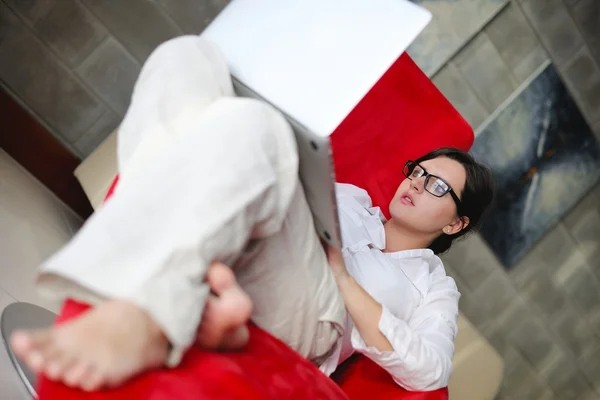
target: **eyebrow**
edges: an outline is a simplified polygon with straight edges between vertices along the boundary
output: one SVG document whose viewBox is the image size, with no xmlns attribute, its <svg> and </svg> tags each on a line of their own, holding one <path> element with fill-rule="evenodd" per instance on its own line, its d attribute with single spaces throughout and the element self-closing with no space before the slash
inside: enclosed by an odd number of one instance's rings
<svg viewBox="0 0 600 400">
<path fill-rule="evenodd" d="M 441 176 L 436 173 L 432 173 L 427 170 L 422 164 L 418 163 L 416 164 L 421 167 L 427 174 L 432 175 L 436 177 L 441 179 L 454 190 L 454 185 L 449 182 L 449 180 Z"/>
<path fill-rule="evenodd" d="M 422 164 L 418 163 L 416 164 L 421 167 L 427 174 L 433 175 L 442 179 L 447 182 L 447 180 L 436 173 L 432 173 L 423 166 Z"/>
</svg>

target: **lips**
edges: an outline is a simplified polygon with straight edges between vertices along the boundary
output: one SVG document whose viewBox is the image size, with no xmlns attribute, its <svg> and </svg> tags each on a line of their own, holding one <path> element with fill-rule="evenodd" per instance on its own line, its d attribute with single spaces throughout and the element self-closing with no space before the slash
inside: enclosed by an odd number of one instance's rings
<svg viewBox="0 0 600 400">
<path fill-rule="evenodd" d="M 404 193 L 400 198 L 400 202 L 405 205 L 410 206 L 414 206 L 414 201 L 412 196 L 408 193 Z"/>
</svg>

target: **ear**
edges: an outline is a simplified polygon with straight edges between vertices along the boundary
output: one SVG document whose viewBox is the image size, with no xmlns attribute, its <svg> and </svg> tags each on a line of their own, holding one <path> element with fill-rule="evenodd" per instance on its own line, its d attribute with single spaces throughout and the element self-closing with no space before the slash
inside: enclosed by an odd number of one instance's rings
<svg viewBox="0 0 600 400">
<path fill-rule="evenodd" d="M 443 228 L 443 233 L 447 235 L 453 235 L 459 232 L 464 229 L 469 225 L 470 221 L 468 217 L 464 216 L 462 217 L 458 217 L 452 222 Z"/>
</svg>

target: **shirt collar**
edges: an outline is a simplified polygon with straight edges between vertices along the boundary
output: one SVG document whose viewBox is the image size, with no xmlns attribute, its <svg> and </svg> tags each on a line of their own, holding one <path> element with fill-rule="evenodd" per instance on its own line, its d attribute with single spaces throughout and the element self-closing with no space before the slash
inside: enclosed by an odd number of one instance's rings
<svg viewBox="0 0 600 400">
<path fill-rule="evenodd" d="M 393 258 L 398 259 L 404 259 L 418 257 L 422 257 L 424 258 L 433 256 L 434 252 L 430 249 L 410 249 L 394 252 L 385 252 L 384 254 L 388 255 Z M 378 207 L 374 207 L 369 210 L 372 215 L 377 215 L 381 222 L 383 228 L 387 220 L 383 214 Z M 378 243 L 371 243 L 376 247 L 383 252 L 386 243 L 385 236 L 385 229 L 383 229 L 383 236 L 383 240 Z M 370 210 L 375 210 L 376 208 L 377 214 Z"/>
<path fill-rule="evenodd" d="M 433 256 L 434 252 L 430 249 L 412 249 L 408 250 L 404 250 L 395 252 L 389 252 L 385 254 L 393 258 L 398 259 L 403 259 L 419 257 L 423 258 L 427 258 Z"/>
</svg>

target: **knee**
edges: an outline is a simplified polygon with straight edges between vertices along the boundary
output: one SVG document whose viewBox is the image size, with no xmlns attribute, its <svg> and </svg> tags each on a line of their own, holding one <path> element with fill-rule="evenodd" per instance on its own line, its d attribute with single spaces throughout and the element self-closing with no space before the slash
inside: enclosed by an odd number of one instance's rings
<svg viewBox="0 0 600 400">
<path fill-rule="evenodd" d="M 221 113 L 227 115 L 232 123 L 238 121 L 256 124 L 260 124 L 264 126 L 264 130 L 268 130 L 273 128 L 280 124 L 282 130 L 291 131 L 291 127 L 281 112 L 266 102 L 252 98 L 238 97 L 223 97 L 214 103 L 212 107 L 216 113 Z"/>
<path fill-rule="evenodd" d="M 244 139 L 251 138 L 262 142 L 269 147 L 276 145 L 278 154 L 285 155 L 290 159 L 297 158 L 297 150 L 295 137 L 291 126 L 282 113 L 266 102 L 250 98 L 234 97 L 223 97 L 212 104 L 210 112 L 216 117 L 225 121 L 237 134 L 247 135 Z"/>
</svg>

